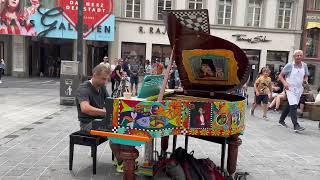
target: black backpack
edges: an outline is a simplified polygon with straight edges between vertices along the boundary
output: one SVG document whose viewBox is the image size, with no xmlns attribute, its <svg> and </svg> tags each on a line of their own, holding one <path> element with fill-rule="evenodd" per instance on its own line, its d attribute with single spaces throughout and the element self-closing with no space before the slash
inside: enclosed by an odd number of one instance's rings
<svg viewBox="0 0 320 180">
<path fill-rule="evenodd" d="M 206 178 L 204 176 L 204 172 L 201 171 L 203 171 L 199 165 L 196 158 L 193 157 L 193 150 L 189 155 L 186 150 L 180 147 L 179 147 L 172 153 L 171 158 L 172 158 L 176 159 L 183 169 L 187 180 L 206 180 Z"/>
</svg>

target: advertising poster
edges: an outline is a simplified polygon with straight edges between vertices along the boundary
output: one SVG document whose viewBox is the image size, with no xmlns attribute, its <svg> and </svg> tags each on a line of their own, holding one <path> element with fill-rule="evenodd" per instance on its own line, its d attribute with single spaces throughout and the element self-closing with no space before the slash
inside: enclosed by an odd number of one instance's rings
<svg viewBox="0 0 320 180">
<path fill-rule="evenodd" d="M 78 0 L 0 0 L 0 34 L 19 35 L 25 36 L 44 37 L 75 39 L 77 38 Z M 113 7 L 113 0 L 84 0 L 84 6 L 82 10 L 83 14 L 83 35 L 85 40 L 110 41 L 114 41 L 114 30 L 115 18 L 112 13 Z"/>
</svg>

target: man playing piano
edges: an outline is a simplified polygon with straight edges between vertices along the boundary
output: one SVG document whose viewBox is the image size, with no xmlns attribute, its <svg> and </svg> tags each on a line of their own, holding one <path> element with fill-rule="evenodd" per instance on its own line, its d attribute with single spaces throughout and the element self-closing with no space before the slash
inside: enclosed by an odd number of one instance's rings
<svg viewBox="0 0 320 180">
<path fill-rule="evenodd" d="M 111 71 L 110 66 L 106 66 L 102 64 L 99 64 L 93 69 L 92 74 L 93 74 L 92 79 L 88 80 L 81 84 L 77 90 L 76 97 L 76 101 L 78 113 L 78 118 L 80 122 L 80 130 L 88 132 L 92 129 L 92 123 L 94 119 L 103 119 L 106 115 L 105 103 L 105 99 L 109 96 L 106 90 L 105 84 L 110 77 Z"/>
</svg>

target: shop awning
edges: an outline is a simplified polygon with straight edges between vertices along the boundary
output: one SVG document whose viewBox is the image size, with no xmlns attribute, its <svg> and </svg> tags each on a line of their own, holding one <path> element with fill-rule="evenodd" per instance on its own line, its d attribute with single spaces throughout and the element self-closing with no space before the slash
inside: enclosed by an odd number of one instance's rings
<svg viewBox="0 0 320 180">
<path fill-rule="evenodd" d="M 320 28 L 320 22 L 307 22 L 306 30 L 307 29 L 316 28 Z"/>
</svg>

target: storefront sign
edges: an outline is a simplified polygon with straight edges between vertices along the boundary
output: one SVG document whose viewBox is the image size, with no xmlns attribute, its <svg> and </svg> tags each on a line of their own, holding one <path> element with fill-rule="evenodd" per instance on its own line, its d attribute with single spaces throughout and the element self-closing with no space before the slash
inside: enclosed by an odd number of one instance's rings
<svg viewBox="0 0 320 180">
<path fill-rule="evenodd" d="M 161 27 L 147 27 L 139 26 L 138 32 L 144 34 L 144 33 L 155 34 L 163 34 L 163 35 L 167 33 L 167 32 L 165 27 L 159 28 Z"/>
<path fill-rule="evenodd" d="M 266 42 L 272 41 L 270 40 L 269 40 L 265 37 L 267 36 L 258 35 L 260 36 L 251 37 L 251 38 L 246 36 L 245 34 L 235 34 L 231 36 L 236 37 L 236 40 L 239 41 L 246 41 L 250 43 Z"/>
<path fill-rule="evenodd" d="M 78 1 L 74 0 L 57 0 L 56 2 L 57 6 L 50 9 L 47 9 L 40 6 L 42 0 L 30 0 L 31 6 L 22 7 L 22 11 L 17 9 L 20 7 L 19 0 L 17 4 L 13 3 L 4 4 L 2 7 L 9 7 L 3 9 L 0 13 L 0 34 L 6 34 L 30 36 L 47 37 L 73 39 L 77 39 L 77 27 Z M 114 24 L 115 18 L 112 14 L 113 2 L 112 0 L 84 0 L 83 14 L 84 34 L 84 38 L 88 40 L 107 41 L 113 41 L 114 37 Z M 5 0 L 4 3 L 8 3 Z"/>
<path fill-rule="evenodd" d="M 316 14 L 308 13 L 306 16 L 306 29 L 316 28 L 320 28 L 320 14 Z"/>
</svg>

